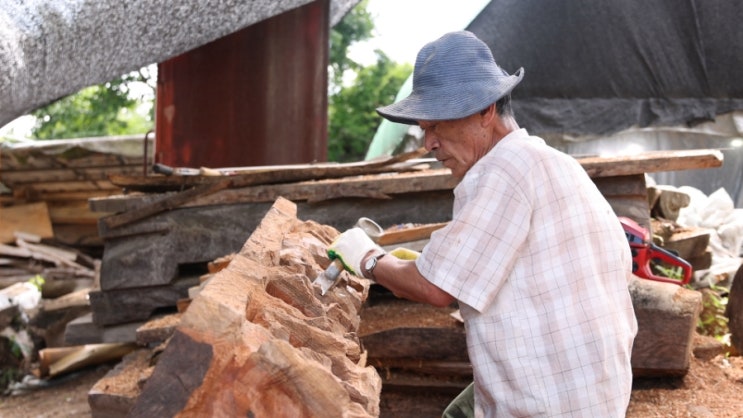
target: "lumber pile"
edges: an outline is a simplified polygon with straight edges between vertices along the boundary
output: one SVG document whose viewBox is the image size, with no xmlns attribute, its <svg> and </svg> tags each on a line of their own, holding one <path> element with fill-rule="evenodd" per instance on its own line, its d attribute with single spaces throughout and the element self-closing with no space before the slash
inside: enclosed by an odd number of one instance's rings
<svg viewBox="0 0 743 418">
<path fill-rule="evenodd" d="M 146 146 L 152 151 L 153 137 L 138 136 L 134 137 L 115 137 L 36 141 L 17 144 L 3 143 L 0 155 L 0 182 L 10 190 L 7 194 L 0 194 L 0 205 L 6 207 L 44 202 L 48 207 L 55 238 L 61 243 L 81 248 L 100 249 L 102 243 L 97 233 L 97 221 L 106 214 L 90 211 L 87 199 L 121 194 L 122 188 L 112 183 L 107 176 L 114 174 L 128 175 L 141 174 L 151 163 L 145 162 L 153 160 L 145 152 Z"/>
<path fill-rule="evenodd" d="M 136 193 L 90 199 L 91 210 L 108 214 L 99 221 L 99 233 L 104 242 L 101 270 L 101 289 L 91 293 L 92 323 L 100 329 L 148 320 L 153 313 L 174 308 L 177 300 L 187 297 L 187 289 L 196 283 L 210 261 L 237 251 L 262 216 L 277 198 L 283 197 L 297 203 L 299 216 L 343 230 L 353 226 L 360 217 L 369 217 L 384 225 L 394 225 L 410 223 L 433 224 L 449 221 L 453 200 L 451 191 L 457 183 L 448 170 L 434 167 L 428 168 L 417 159 L 423 152 L 417 151 L 384 160 L 344 164 L 327 164 L 253 168 L 220 175 L 146 176 L 110 176 L 113 183 Z M 652 153 L 626 158 L 585 158 L 579 160 L 618 213 L 632 218 L 649 228 L 649 210 L 644 172 L 714 167 L 721 165 L 721 154 L 716 151 L 697 150 Z"/>
<path fill-rule="evenodd" d="M 100 235 L 104 241 L 100 289 L 90 293 L 93 325 L 103 332 L 108 328 L 147 321 L 153 314 L 175 309 L 178 301 L 188 297 L 188 292 L 208 270 L 208 263 L 225 255 L 237 252 L 276 199 L 284 195 L 296 203 L 303 218 L 342 228 L 355 222 L 354 214 L 372 207 L 372 214 L 386 213 L 384 218 L 399 220 L 413 212 L 424 222 L 428 219 L 443 220 L 450 212 L 450 204 L 432 204 L 450 199 L 449 195 L 454 182 L 449 175 L 427 176 L 415 168 L 419 163 L 404 160 L 420 156 L 420 151 L 380 161 L 258 169 L 216 176 L 164 176 L 136 178 L 142 184 L 126 183 L 127 190 L 151 190 L 157 184 L 163 184 L 166 190 L 179 183 L 191 188 L 181 191 L 139 193 L 90 200 L 92 209 L 114 214 L 100 219 Z M 418 211 L 409 205 L 412 199 L 395 199 L 387 195 L 400 190 L 402 184 L 405 191 L 418 193 L 422 204 L 429 203 L 429 209 Z M 251 199 L 244 198 L 244 193 L 256 193 Z M 243 187 L 232 186 L 257 183 L 261 184 Z M 288 180 L 306 179 L 297 182 L 281 183 Z M 323 174 L 324 179 L 312 179 Z"/>
<path fill-rule="evenodd" d="M 83 253 L 56 244 L 52 242 L 42 242 L 42 237 L 31 233 L 15 231 L 13 244 L 0 243 L 0 289 L 19 282 L 25 282 L 37 277 L 41 279 L 43 297 L 47 299 L 53 299 L 83 288 L 93 287 L 99 262 Z"/>
<path fill-rule="evenodd" d="M 370 282 L 342 273 L 347 285 L 334 287 L 327 295 L 321 297 L 319 286 L 312 286 L 312 280 L 330 264 L 324 249 L 338 233 L 336 229 L 310 221 L 304 222 L 297 219 L 296 205 L 284 199 L 278 199 L 240 250 L 224 268 L 206 280 L 183 314 L 152 369 L 138 372 L 133 370 L 149 359 L 139 351 L 126 360 L 133 368 L 119 368 L 96 384 L 88 396 L 94 416 L 257 416 L 291 417 L 300 416 L 378 416 L 381 382 L 376 370 L 366 364 L 366 354 L 357 335 L 360 321 L 359 312 L 368 295 Z M 129 386 L 120 382 L 125 375 L 138 377 Z M 118 378 L 119 385 L 108 384 Z"/>
</svg>

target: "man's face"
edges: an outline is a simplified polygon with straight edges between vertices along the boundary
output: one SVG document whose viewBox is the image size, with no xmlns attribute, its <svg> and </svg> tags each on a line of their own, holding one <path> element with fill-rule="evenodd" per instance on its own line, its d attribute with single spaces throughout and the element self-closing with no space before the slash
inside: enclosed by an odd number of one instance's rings
<svg viewBox="0 0 743 418">
<path fill-rule="evenodd" d="M 465 118 L 453 120 L 429 121 L 419 121 L 419 125 L 424 131 L 425 148 L 429 151 L 433 151 L 437 160 L 441 161 L 444 166 L 450 169 L 455 177 L 462 178 L 469 169 L 493 147 L 486 130 L 482 124 L 482 118 L 480 114 L 475 114 Z"/>
</svg>

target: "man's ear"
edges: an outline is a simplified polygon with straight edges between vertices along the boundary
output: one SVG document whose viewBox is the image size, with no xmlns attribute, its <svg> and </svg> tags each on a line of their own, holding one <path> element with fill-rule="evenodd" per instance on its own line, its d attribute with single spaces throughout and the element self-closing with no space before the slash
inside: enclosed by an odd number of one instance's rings
<svg viewBox="0 0 743 418">
<path fill-rule="evenodd" d="M 496 111 L 496 106 L 494 102 L 480 112 L 480 116 L 482 117 L 481 121 L 483 125 L 484 126 L 492 123 L 493 119 L 493 118 L 497 116 Z"/>
</svg>

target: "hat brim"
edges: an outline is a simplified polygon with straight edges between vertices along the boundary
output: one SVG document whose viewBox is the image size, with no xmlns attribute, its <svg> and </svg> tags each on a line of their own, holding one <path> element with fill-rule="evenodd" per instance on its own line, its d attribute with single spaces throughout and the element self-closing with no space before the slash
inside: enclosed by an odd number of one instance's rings
<svg viewBox="0 0 743 418">
<path fill-rule="evenodd" d="M 390 105 L 377 108 L 377 113 L 383 117 L 393 122 L 411 125 L 418 125 L 419 121 L 438 120 L 451 120 L 463 118 L 478 112 L 510 93 L 523 79 L 524 72 L 521 68 L 511 75 L 506 75 L 497 81 L 490 84 L 486 93 L 480 92 L 473 95 L 468 92 L 466 86 L 462 86 L 455 83 L 445 88 L 440 88 L 434 91 L 413 91 L 408 97 Z M 478 100 L 472 101 L 473 97 L 482 97 Z"/>
</svg>

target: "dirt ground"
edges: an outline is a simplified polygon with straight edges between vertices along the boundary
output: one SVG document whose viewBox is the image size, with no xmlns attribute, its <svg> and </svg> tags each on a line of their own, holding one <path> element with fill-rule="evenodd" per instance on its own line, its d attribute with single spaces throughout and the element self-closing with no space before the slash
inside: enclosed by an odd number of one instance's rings
<svg viewBox="0 0 743 418">
<path fill-rule="evenodd" d="M 743 357 L 738 356 L 726 358 L 721 354 L 709 360 L 692 358 L 689 372 L 682 378 L 635 379 L 632 396 L 626 418 L 678 417 L 707 418 L 724 418 L 743 417 Z M 90 368 L 69 376 L 63 377 L 46 388 L 33 390 L 24 394 L 0 398 L 0 417 L 34 418 L 91 417 L 91 412 L 87 402 L 87 393 L 91 387 L 111 369 L 115 364 Z"/>
</svg>

